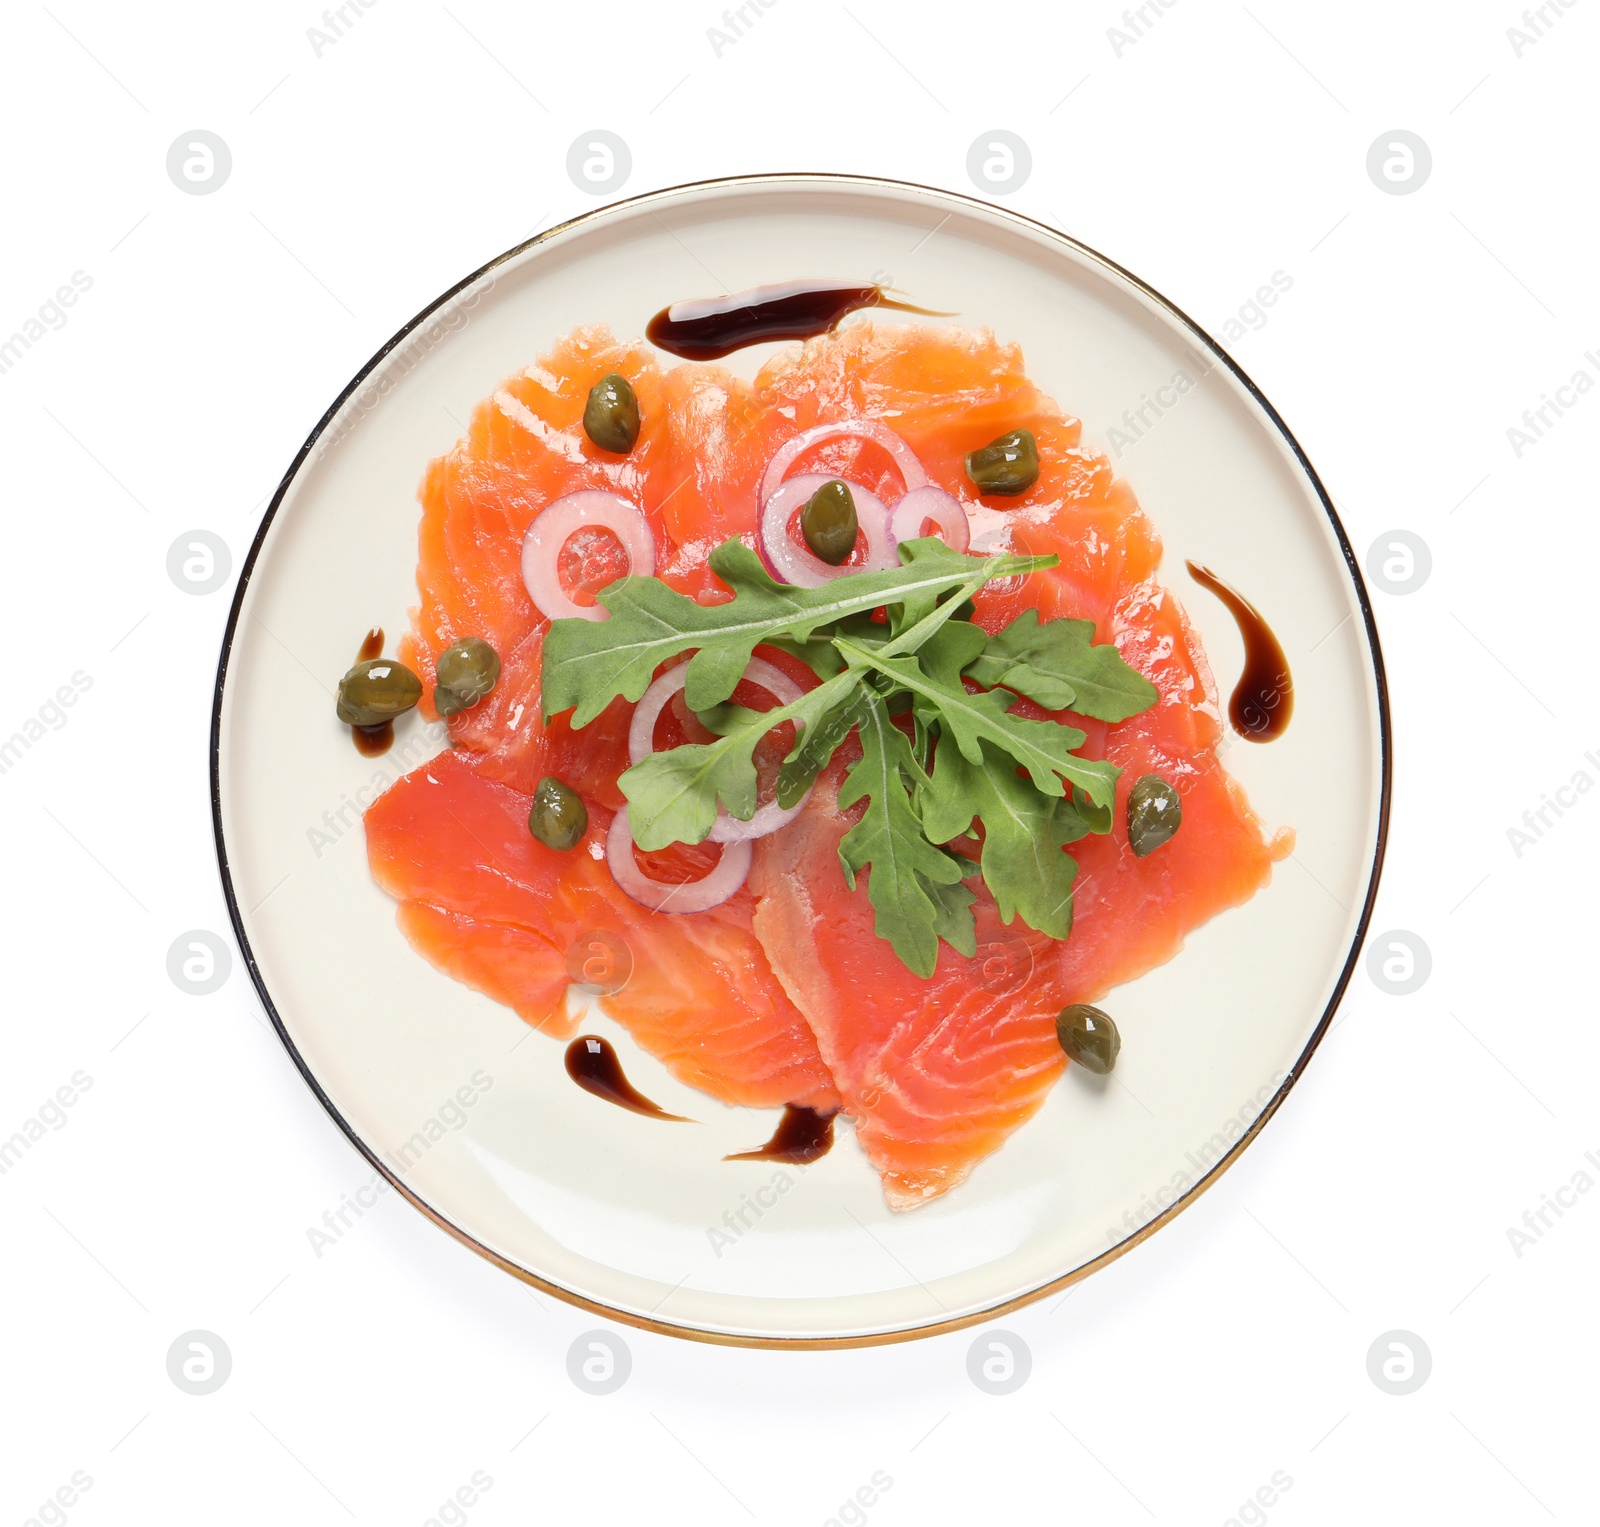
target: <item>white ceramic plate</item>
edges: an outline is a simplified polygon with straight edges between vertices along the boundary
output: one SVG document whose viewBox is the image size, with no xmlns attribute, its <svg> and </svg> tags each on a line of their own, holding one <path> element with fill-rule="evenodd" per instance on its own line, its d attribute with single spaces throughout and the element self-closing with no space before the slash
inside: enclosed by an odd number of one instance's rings
<svg viewBox="0 0 1600 1527">
<path fill-rule="evenodd" d="M 243 571 L 218 673 L 212 784 L 219 855 L 236 932 L 266 1009 L 317 1096 L 364 1154 L 438 1223 L 521 1277 L 613 1318 L 691 1337 L 771 1346 L 892 1340 L 983 1319 L 1084 1275 L 1169 1218 L 1242 1149 L 1287 1091 L 1326 1027 L 1355 961 L 1381 863 L 1388 799 L 1388 718 L 1377 638 L 1355 561 L 1326 494 L 1279 418 L 1225 355 L 1177 310 L 1124 271 L 1062 235 L 983 203 L 910 185 L 830 176 L 776 176 L 689 185 L 602 209 L 545 234 L 473 275 L 404 328 L 329 410 L 281 484 Z M 596 1101 L 566 1078 L 561 1046 L 427 965 L 398 934 L 392 902 L 369 879 L 357 806 L 443 744 L 414 714 L 386 759 L 362 760 L 333 715 L 332 693 L 369 624 L 399 636 L 415 598 L 416 488 L 427 459 L 453 445 L 473 404 L 578 322 L 604 321 L 626 338 L 667 302 L 801 277 L 887 279 L 918 301 L 1021 343 L 1029 372 L 1126 476 L 1166 542 L 1164 573 L 1198 624 L 1225 698 L 1238 674 L 1242 647 L 1228 613 L 1181 574 L 1186 557 L 1213 566 L 1256 600 L 1280 637 L 1296 676 L 1296 712 L 1285 737 L 1267 746 L 1231 741 L 1224 757 L 1268 826 L 1293 825 L 1299 844 L 1261 895 L 1199 929 L 1178 958 L 1114 995 L 1125 1048 L 1112 1086 L 1073 1067 L 1039 1114 L 949 1196 L 909 1214 L 891 1214 L 847 1124 L 830 1156 L 807 1168 L 720 1160 L 764 1141 L 773 1123 L 683 1087 L 601 1016 L 586 1025 L 613 1038 L 636 1085 L 667 1108 L 706 1122 L 670 1128 Z M 773 347 L 760 345 L 729 362 L 751 376 Z M 1124 418 L 1153 397 L 1137 440 Z"/>
</svg>

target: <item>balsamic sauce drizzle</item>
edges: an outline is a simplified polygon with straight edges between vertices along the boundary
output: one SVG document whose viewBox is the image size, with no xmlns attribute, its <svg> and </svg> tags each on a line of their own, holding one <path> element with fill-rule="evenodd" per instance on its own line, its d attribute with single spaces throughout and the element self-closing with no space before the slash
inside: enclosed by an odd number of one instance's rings
<svg viewBox="0 0 1600 1527">
<path fill-rule="evenodd" d="M 570 1077 L 583 1089 L 611 1103 L 642 1115 L 668 1121 L 694 1122 L 682 1116 L 672 1115 L 641 1094 L 628 1082 L 614 1048 L 608 1041 L 597 1036 L 582 1035 L 570 1042 L 565 1054 L 565 1066 Z"/>
<path fill-rule="evenodd" d="M 953 316 L 888 297 L 882 285 L 808 281 L 757 287 L 722 297 L 679 302 L 661 310 L 647 323 L 646 336 L 657 347 L 688 360 L 719 359 L 743 347 L 770 340 L 809 338 L 832 330 L 850 312 L 869 307 L 880 307 L 929 316 Z"/>
<path fill-rule="evenodd" d="M 1268 742 L 1282 736 L 1291 721 L 1294 705 L 1294 689 L 1288 661 L 1273 631 L 1252 604 L 1210 570 L 1191 561 L 1185 564 L 1193 579 L 1216 594 L 1234 617 L 1246 650 L 1243 670 L 1229 702 L 1229 718 L 1237 734 L 1253 742 Z"/>
<path fill-rule="evenodd" d="M 807 1164 L 818 1159 L 829 1151 L 833 1142 L 833 1113 L 822 1114 L 808 1107 L 791 1104 L 786 1106 L 784 1113 L 771 1139 L 759 1149 L 730 1155 L 723 1159 L 730 1161 L 742 1160 L 773 1161 L 795 1164 Z"/>
<path fill-rule="evenodd" d="M 384 755 L 394 743 L 394 724 L 390 721 L 372 726 L 352 726 L 352 737 L 357 750 L 363 757 L 375 757 Z M 385 634 L 382 628 L 370 628 L 357 654 L 357 663 L 381 657 L 385 641 Z"/>
</svg>

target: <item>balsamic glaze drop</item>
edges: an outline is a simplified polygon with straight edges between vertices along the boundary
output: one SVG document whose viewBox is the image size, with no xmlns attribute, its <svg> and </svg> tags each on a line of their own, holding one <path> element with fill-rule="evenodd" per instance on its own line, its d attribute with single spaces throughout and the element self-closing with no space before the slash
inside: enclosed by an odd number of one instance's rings
<svg viewBox="0 0 1600 1527">
<path fill-rule="evenodd" d="M 582 1035 L 572 1041 L 564 1054 L 567 1073 L 583 1089 L 607 1101 L 645 1116 L 669 1121 L 694 1122 L 683 1117 L 668 1113 L 633 1088 L 626 1078 L 613 1046 L 605 1039 L 595 1036 Z"/>
<path fill-rule="evenodd" d="M 775 1161 L 796 1164 L 807 1164 L 818 1159 L 829 1151 L 833 1142 L 833 1113 L 824 1114 L 803 1106 L 791 1104 L 786 1106 L 784 1113 L 771 1139 L 760 1149 L 726 1156 L 727 1161 L 746 1160 Z"/>
<path fill-rule="evenodd" d="M 394 743 L 394 728 L 392 720 L 371 726 L 352 726 L 352 737 L 357 750 L 363 757 L 377 757 L 387 753 Z"/>
<path fill-rule="evenodd" d="M 797 281 L 754 288 L 718 298 L 683 301 L 661 309 L 646 326 L 646 336 L 657 347 L 689 360 L 716 360 L 746 346 L 770 340 L 809 338 L 831 330 L 850 312 L 869 307 L 880 307 L 930 316 L 952 316 L 889 298 L 881 285 L 807 281 Z"/>
<path fill-rule="evenodd" d="M 1253 742 L 1268 742 L 1282 736 L 1290 723 L 1294 705 L 1294 690 L 1289 665 L 1282 648 L 1271 628 L 1251 603 L 1208 569 L 1187 561 L 1186 565 L 1193 579 L 1210 590 L 1226 605 L 1236 622 L 1245 648 L 1244 668 L 1229 702 L 1229 718 L 1237 734 Z"/>
<path fill-rule="evenodd" d="M 392 721 L 373 726 L 352 726 L 352 738 L 358 753 L 365 757 L 383 756 L 394 743 L 394 729 Z M 360 647 L 356 659 L 358 663 L 376 658 L 382 655 L 386 635 L 382 629 L 374 627 L 369 630 Z"/>
</svg>

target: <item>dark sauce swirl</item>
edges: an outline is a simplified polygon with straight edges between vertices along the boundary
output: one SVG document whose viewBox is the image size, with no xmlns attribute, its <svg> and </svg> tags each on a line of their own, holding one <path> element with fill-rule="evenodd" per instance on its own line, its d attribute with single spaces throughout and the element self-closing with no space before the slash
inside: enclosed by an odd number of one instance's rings
<svg viewBox="0 0 1600 1527">
<path fill-rule="evenodd" d="M 661 310 L 648 323 L 645 336 L 660 349 L 689 360 L 712 360 L 764 341 L 809 338 L 832 330 L 848 313 L 873 306 L 930 316 L 952 316 L 890 298 L 881 285 L 796 281 L 750 289 L 722 297 L 682 301 Z"/>
<path fill-rule="evenodd" d="M 1236 621 L 1245 648 L 1243 670 L 1229 702 L 1229 718 L 1237 734 L 1256 743 L 1274 740 L 1287 731 L 1294 709 L 1294 689 L 1288 661 L 1272 629 L 1252 604 L 1210 570 L 1191 561 L 1185 564 L 1192 577 L 1222 600 Z"/>
<path fill-rule="evenodd" d="M 824 1114 L 805 1106 L 789 1104 L 785 1111 L 771 1139 L 759 1149 L 726 1156 L 725 1160 L 775 1161 L 796 1164 L 807 1164 L 818 1159 L 829 1151 L 833 1142 L 833 1113 Z"/>
<path fill-rule="evenodd" d="M 616 1105 L 645 1116 L 667 1121 L 692 1122 L 682 1116 L 672 1115 L 638 1092 L 627 1080 L 613 1046 L 598 1036 L 584 1035 L 573 1040 L 565 1052 L 565 1066 L 570 1077 L 586 1091 Z"/>
</svg>

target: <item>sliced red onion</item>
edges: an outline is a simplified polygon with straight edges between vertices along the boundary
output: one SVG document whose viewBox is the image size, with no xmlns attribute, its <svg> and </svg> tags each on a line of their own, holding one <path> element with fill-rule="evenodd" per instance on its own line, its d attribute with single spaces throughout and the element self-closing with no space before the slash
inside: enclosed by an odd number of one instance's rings
<svg viewBox="0 0 1600 1527">
<path fill-rule="evenodd" d="M 618 886 L 635 901 L 651 910 L 678 914 L 705 911 L 720 905 L 742 887 L 751 867 L 753 851 L 750 841 L 726 844 L 715 867 L 698 881 L 676 884 L 652 880 L 638 866 L 626 806 L 615 814 L 606 842 L 607 863 Z"/>
<path fill-rule="evenodd" d="M 522 555 L 522 574 L 527 591 L 540 611 L 549 619 L 578 618 L 597 621 L 607 619 L 607 611 L 599 605 L 582 606 L 573 601 L 563 589 L 559 574 L 560 553 L 571 535 L 584 528 L 608 529 L 615 534 L 629 556 L 631 575 L 651 576 L 655 569 L 655 544 L 643 513 L 623 496 L 604 490 L 580 490 L 552 500 L 532 521 L 525 536 Z"/>
<path fill-rule="evenodd" d="M 867 542 L 867 558 L 858 565 L 829 565 L 789 535 L 789 519 L 823 484 L 840 479 L 821 474 L 803 474 L 783 482 L 763 503 L 758 528 L 758 546 L 764 562 L 776 578 L 794 586 L 812 589 L 848 573 L 899 567 L 889 532 L 889 510 L 875 494 L 855 484 L 848 484 L 855 505 L 860 529 Z"/>
<path fill-rule="evenodd" d="M 909 490 L 896 504 L 890 520 L 890 537 L 895 546 L 904 541 L 921 537 L 924 521 L 932 520 L 945 542 L 955 551 L 967 552 L 971 541 L 970 522 L 963 506 L 955 497 L 936 485 L 928 484 Z"/>
<path fill-rule="evenodd" d="M 674 694 L 685 687 L 687 666 L 684 662 L 656 679 L 637 703 L 629 729 L 629 763 L 637 764 L 654 749 L 654 733 L 661 711 Z M 721 808 L 707 840 L 730 845 L 767 836 L 788 824 L 804 806 L 811 793 L 809 789 L 791 808 L 781 808 L 775 799 L 758 808 L 749 821 L 740 820 Z M 782 705 L 792 704 L 801 697 L 801 688 L 780 669 L 764 660 L 754 657 L 741 679 L 767 691 Z"/>
<path fill-rule="evenodd" d="M 809 447 L 825 439 L 851 437 L 871 440 L 883 447 L 893 458 L 900 471 L 907 491 L 924 485 L 928 479 L 920 461 L 904 439 L 877 421 L 865 418 L 819 425 L 800 433 L 780 447 L 769 464 L 760 487 L 760 499 L 764 503 L 772 496 L 782 482 L 788 467 Z"/>
</svg>

